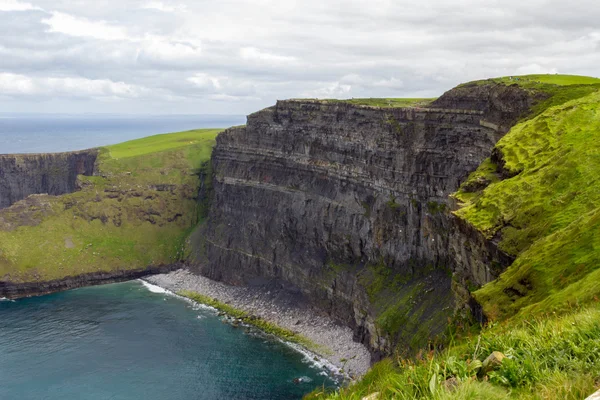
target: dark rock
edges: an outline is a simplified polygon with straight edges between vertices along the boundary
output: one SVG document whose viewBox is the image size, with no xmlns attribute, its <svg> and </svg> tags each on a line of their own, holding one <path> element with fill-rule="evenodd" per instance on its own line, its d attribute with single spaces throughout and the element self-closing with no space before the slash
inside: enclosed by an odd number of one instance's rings
<svg viewBox="0 0 600 400">
<path fill-rule="evenodd" d="M 507 357 L 502 353 L 497 351 L 494 351 L 484 360 L 482 366 L 482 370 L 483 374 L 485 374 L 497 368 L 502 364 L 503 360 L 503 359 Z"/>
<path fill-rule="evenodd" d="M 95 170 L 95 164 L 98 154 L 98 150 L 92 149 L 75 152 L 44 154 L 32 154 L 0 155 L 0 209 L 5 208 L 20 200 L 24 199 L 33 194 L 40 194 L 59 195 L 74 192 L 78 188 L 77 175 L 93 175 Z"/>
<path fill-rule="evenodd" d="M 23 283 L 19 283 L 0 281 L 0 297 L 5 297 L 10 299 L 15 298 L 38 296 L 82 287 L 127 281 L 142 278 L 149 275 L 166 273 L 183 267 L 182 263 L 156 267 L 152 266 L 141 269 L 112 271 L 108 272 L 94 272 L 52 281 L 35 281 Z"/>
<path fill-rule="evenodd" d="M 214 196 L 205 226 L 193 239 L 192 269 L 203 275 L 235 285 L 245 285 L 260 279 L 284 281 L 300 290 L 314 305 L 355 330 L 355 338 L 371 347 L 374 360 L 391 353 L 398 343 L 407 351 L 412 351 L 443 332 L 450 316 L 458 309 L 467 309 L 470 298 L 465 282 L 482 285 L 496 278 L 512 260 L 475 229 L 451 214 L 452 204 L 448 197 L 485 158 L 489 157 L 495 144 L 534 101 L 524 90 L 495 84 L 467 90 L 460 88 L 447 93 L 428 109 L 400 108 L 390 109 L 308 100 L 279 101 L 276 105 L 249 116 L 247 126 L 230 129 L 218 136 L 212 158 Z M 390 333 L 376 318 L 390 306 L 398 322 Z M 422 340 L 416 344 L 412 340 L 416 335 Z"/>
</svg>

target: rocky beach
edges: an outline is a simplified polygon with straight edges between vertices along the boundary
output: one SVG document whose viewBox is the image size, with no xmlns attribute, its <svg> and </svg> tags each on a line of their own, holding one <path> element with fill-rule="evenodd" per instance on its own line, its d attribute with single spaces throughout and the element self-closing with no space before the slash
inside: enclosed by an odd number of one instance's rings
<svg viewBox="0 0 600 400">
<path fill-rule="evenodd" d="M 358 378 L 365 374 L 370 366 L 370 354 L 365 346 L 353 340 L 353 334 L 352 329 L 337 324 L 331 319 L 318 310 L 311 308 L 301 295 L 290 292 L 289 290 L 270 283 L 263 283 L 245 287 L 232 286 L 203 277 L 182 269 L 173 272 L 145 277 L 145 281 L 175 293 L 184 290 L 193 291 L 257 316 L 280 327 L 293 331 L 305 337 L 317 345 L 323 350 L 317 355 L 329 361 L 351 378 Z"/>
</svg>

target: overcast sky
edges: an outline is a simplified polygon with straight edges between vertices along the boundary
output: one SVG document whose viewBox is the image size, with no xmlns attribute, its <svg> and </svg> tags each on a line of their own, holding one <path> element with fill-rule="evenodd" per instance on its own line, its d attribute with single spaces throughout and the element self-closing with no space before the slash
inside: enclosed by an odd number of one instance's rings
<svg viewBox="0 0 600 400">
<path fill-rule="evenodd" d="M 0 0 L 0 112 L 116 113 L 181 114 L 198 113 L 245 114 L 273 104 L 277 99 L 304 97 L 335 98 L 368 97 L 436 97 L 458 83 L 480 78 L 527 73 L 566 73 L 600 76 L 600 8 L 596 0 L 554 1 L 524 0 L 512 1 L 456 0 L 452 1 L 402 0 L 190 0 L 174 1 L 120 0 Z"/>
</svg>

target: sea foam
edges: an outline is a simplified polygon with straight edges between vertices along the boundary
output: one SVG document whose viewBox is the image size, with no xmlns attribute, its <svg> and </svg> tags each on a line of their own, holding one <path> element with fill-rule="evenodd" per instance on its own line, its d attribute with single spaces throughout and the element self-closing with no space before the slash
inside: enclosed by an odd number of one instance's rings
<svg viewBox="0 0 600 400">
<path fill-rule="evenodd" d="M 166 294 L 170 293 L 169 291 L 163 288 L 156 285 L 154 285 L 143 280 L 139 280 L 149 291 L 153 293 Z"/>
</svg>

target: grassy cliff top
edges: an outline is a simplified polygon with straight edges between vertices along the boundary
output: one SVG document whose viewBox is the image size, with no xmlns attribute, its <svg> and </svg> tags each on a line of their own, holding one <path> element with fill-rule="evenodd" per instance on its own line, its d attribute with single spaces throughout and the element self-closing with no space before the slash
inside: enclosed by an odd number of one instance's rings
<svg viewBox="0 0 600 400">
<path fill-rule="evenodd" d="M 291 99 L 294 101 L 309 101 L 334 104 L 337 103 L 343 103 L 364 106 L 387 108 L 421 107 L 427 105 L 436 99 L 434 98 L 353 98 L 351 99 Z"/>
<path fill-rule="evenodd" d="M 200 184 L 199 172 L 206 166 L 219 129 L 205 129 L 178 133 L 159 135 L 101 148 L 97 163 L 97 176 L 79 176 L 81 191 L 61 196 L 38 195 L 17 203 L 8 209 L 0 210 L 0 280 L 14 283 L 50 280 L 92 272 L 147 268 L 147 266 L 170 264 L 180 260 L 184 251 L 183 245 L 189 231 L 196 225 L 200 210 L 196 199 Z"/>
<path fill-rule="evenodd" d="M 352 98 L 354 99 L 334 100 L 327 100 L 330 101 L 337 101 L 357 105 L 363 105 L 376 107 L 389 108 L 417 107 L 424 106 L 432 102 L 436 98 Z"/>
<path fill-rule="evenodd" d="M 541 84 L 545 84 L 562 86 L 581 85 L 600 84 L 600 78 L 585 76 L 557 74 L 533 74 L 529 75 L 518 75 L 492 78 L 470 82 L 464 85 L 473 84 L 478 84 L 478 85 L 490 83 L 517 84 L 524 87 L 535 87 Z"/>
</svg>

